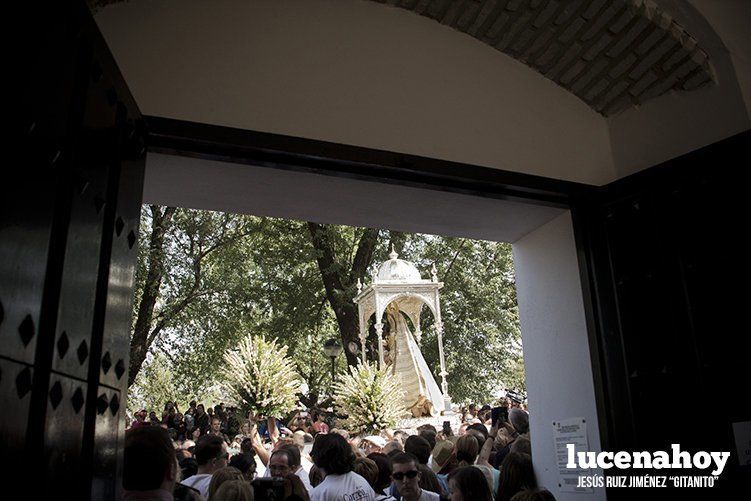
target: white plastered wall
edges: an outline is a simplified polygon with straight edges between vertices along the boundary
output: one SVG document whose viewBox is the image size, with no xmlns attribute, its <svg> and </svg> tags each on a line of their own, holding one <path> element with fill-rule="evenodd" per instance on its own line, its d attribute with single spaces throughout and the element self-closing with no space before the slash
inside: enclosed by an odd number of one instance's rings
<svg viewBox="0 0 751 501">
<path fill-rule="evenodd" d="M 570 93 L 523 64 L 469 36 L 405 10 L 365 0 L 159 0 L 134 0 L 105 7 L 96 19 L 143 113 L 153 115 L 401 152 L 598 185 L 615 179 L 606 120 Z"/>
<path fill-rule="evenodd" d="M 605 500 L 604 488 L 595 489 L 590 493 L 576 493 L 560 492 L 552 422 L 569 418 L 585 418 L 590 452 L 601 452 L 601 446 L 580 276 L 570 213 L 566 212 L 513 243 L 513 249 L 525 366 L 530 415 L 530 434 L 534 467 L 538 482 L 553 493 L 558 501 Z"/>
<path fill-rule="evenodd" d="M 105 7 L 95 17 L 142 111 L 146 114 L 388 150 L 597 185 L 601 185 L 748 129 L 749 69 L 748 25 L 751 11 L 743 0 L 658 0 L 659 5 L 676 19 L 708 51 L 717 83 L 697 91 L 672 92 L 605 120 L 579 99 L 525 65 L 467 35 L 409 11 L 366 0 L 134 0 Z"/>
</svg>

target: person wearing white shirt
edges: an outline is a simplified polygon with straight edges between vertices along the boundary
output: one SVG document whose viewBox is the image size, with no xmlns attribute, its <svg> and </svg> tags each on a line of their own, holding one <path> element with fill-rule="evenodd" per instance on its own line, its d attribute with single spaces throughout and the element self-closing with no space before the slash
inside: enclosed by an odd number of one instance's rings
<svg viewBox="0 0 751 501">
<path fill-rule="evenodd" d="M 375 492 L 365 479 L 353 471 L 355 455 L 346 439 L 338 434 L 319 434 L 316 438 L 311 454 L 314 463 L 322 472 L 325 476 L 324 480 L 312 490 L 310 495 L 311 501 L 375 501 Z"/>
<path fill-rule="evenodd" d="M 228 455 L 226 444 L 223 439 L 215 435 L 205 435 L 199 439 L 194 451 L 198 467 L 197 473 L 183 480 L 181 484 L 191 487 L 198 490 L 204 498 L 208 498 L 209 485 L 212 477 L 215 471 L 228 465 L 229 453 Z"/>
<path fill-rule="evenodd" d="M 299 477 L 309 495 L 313 488 L 311 485 L 309 475 L 301 465 L 301 459 L 299 448 L 295 445 L 290 444 L 282 446 L 272 453 L 269 462 L 269 466 L 264 473 L 263 477 L 286 477 L 290 472 Z"/>
</svg>

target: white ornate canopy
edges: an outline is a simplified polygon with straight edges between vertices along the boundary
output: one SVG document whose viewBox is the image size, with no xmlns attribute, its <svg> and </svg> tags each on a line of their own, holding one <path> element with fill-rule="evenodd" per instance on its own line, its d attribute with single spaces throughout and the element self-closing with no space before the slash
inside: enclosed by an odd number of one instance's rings
<svg viewBox="0 0 751 501">
<path fill-rule="evenodd" d="M 433 265 L 430 281 L 422 278 L 418 269 L 410 262 L 398 258 L 398 254 L 392 249 L 388 259 L 372 274 L 372 283 L 364 288 L 358 279 L 358 294 L 353 300 L 358 306 L 362 360 L 365 362 L 368 319 L 375 314 L 376 323 L 374 325 L 378 339 L 378 358 L 380 368 L 384 365 L 383 343 L 382 338 L 384 325 L 381 321 L 389 304 L 396 303 L 398 307 L 411 321 L 415 329 L 415 338 L 419 342 L 421 337 L 420 324 L 421 313 L 424 305 L 428 307 L 434 316 L 439 348 L 441 387 L 445 403 L 445 409 L 450 409 L 450 401 L 446 380 L 446 372 L 442 341 L 443 331 L 440 306 L 439 290 L 443 287 L 443 283 L 438 281 L 436 270 Z"/>
</svg>

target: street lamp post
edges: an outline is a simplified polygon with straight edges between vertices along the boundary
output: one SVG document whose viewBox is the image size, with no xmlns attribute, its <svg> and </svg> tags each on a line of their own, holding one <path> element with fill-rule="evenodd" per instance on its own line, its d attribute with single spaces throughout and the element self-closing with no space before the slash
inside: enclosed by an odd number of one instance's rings
<svg viewBox="0 0 751 501">
<path fill-rule="evenodd" d="M 326 340 L 323 346 L 324 351 L 326 355 L 330 357 L 332 362 L 332 383 L 336 382 L 335 371 L 335 365 L 336 359 L 341 353 L 343 348 L 339 340 L 334 338 Z"/>
</svg>

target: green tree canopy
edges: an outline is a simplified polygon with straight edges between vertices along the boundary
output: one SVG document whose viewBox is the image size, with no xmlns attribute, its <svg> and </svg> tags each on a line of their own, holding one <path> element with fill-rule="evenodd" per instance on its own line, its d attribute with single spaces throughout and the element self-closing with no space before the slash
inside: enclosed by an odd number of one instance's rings
<svg viewBox="0 0 751 501">
<path fill-rule="evenodd" d="M 357 332 L 354 298 L 358 278 L 369 283 L 371 269 L 387 259 L 392 244 L 404 259 L 412 261 L 427 279 L 434 263 L 444 284 L 441 294 L 449 393 L 456 402 L 488 401 L 493 391 L 507 387 L 524 391 L 523 365 L 511 250 L 508 244 L 455 238 L 329 225 L 184 209 L 144 206 L 131 347 L 131 377 L 141 395 L 146 391 L 144 378 L 137 377 L 142 367 L 157 362 L 168 372 L 183 399 L 210 398 L 215 388 L 228 375 L 223 353 L 237 346 L 245 335 L 265 336 L 287 346 L 312 400 L 331 394 L 330 360 L 321 351 L 325 338 L 340 338 L 345 346 Z M 431 314 L 423 313 L 421 347 L 429 367 L 438 375 L 438 348 Z M 339 356 L 337 370 L 342 371 L 357 358 Z M 141 361 L 134 366 L 134 352 Z"/>
</svg>

